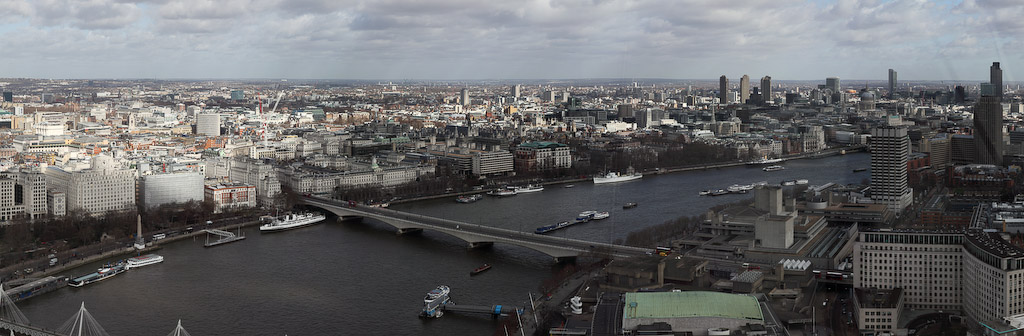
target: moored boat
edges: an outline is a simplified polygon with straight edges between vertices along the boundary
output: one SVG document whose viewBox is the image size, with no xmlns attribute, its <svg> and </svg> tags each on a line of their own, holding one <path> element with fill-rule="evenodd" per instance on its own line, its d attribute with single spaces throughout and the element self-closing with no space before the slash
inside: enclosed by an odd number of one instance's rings
<svg viewBox="0 0 1024 336">
<path fill-rule="evenodd" d="M 106 265 L 102 268 L 98 269 L 96 272 L 72 279 L 68 281 L 68 285 L 74 287 L 79 287 L 96 282 L 108 279 L 126 271 L 127 270 L 124 263 L 118 263 L 113 265 Z"/>
<path fill-rule="evenodd" d="M 594 218 L 594 216 L 599 212 L 591 210 L 587 210 L 589 211 L 584 211 L 579 214 L 578 215 L 576 219 L 578 221 L 586 221 Z"/>
<path fill-rule="evenodd" d="M 541 234 L 557 230 L 562 229 L 581 222 L 581 221 L 570 222 L 568 221 L 564 221 L 556 224 L 540 227 L 535 230 L 535 234 Z"/>
<path fill-rule="evenodd" d="M 766 172 L 770 172 L 784 170 L 785 168 L 785 167 L 777 165 L 772 165 L 774 166 L 769 166 L 762 169 L 762 170 Z"/>
<path fill-rule="evenodd" d="M 326 219 L 325 215 L 318 213 L 309 212 L 304 214 L 288 214 L 283 217 L 275 218 L 269 223 L 260 226 L 260 232 L 274 232 L 298 228 L 314 224 L 322 221 Z"/>
<path fill-rule="evenodd" d="M 513 188 L 516 192 L 517 193 L 527 193 L 543 191 L 545 187 L 538 185 L 534 185 L 530 184 L 522 187 L 513 187 Z"/>
<path fill-rule="evenodd" d="M 729 192 L 725 190 L 721 189 L 713 191 L 708 195 L 713 196 L 719 196 L 729 194 Z"/>
<path fill-rule="evenodd" d="M 127 259 L 125 267 L 126 270 L 154 264 L 162 262 L 164 259 L 162 256 L 154 254 L 148 254 L 140 256 Z"/>
<path fill-rule="evenodd" d="M 456 198 L 456 202 L 461 203 L 472 203 L 478 201 L 483 198 L 483 196 L 479 194 L 475 194 L 473 195 L 467 195 L 459 196 Z"/>
<path fill-rule="evenodd" d="M 781 184 L 783 186 L 793 186 L 796 184 L 796 180 L 788 180 L 786 181 L 782 181 Z"/>
<path fill-rule="evenodd" d="M 856 168 L 852 170 L 852 171 L 856 173 L 857 172 L 863 172 L 867 170 L 867 168 Z"/>
<path fill-rule="evenodd" d="M 488 191 L 488 195 L 499 197 L 504 197 L 513 196 L 517 195 L 517 191 L 513 189 L 507 189 L 504 188 L 500 189 L 496 189 L 489 192 Z"/>
<path fill-rule="evenodd" d="M 424 307 L 421 313 L 421 316 L 426 317 L 440 317 L 444 314 L 441 306 L 449 302 L 450 298 L 449 299 L 450 287 L 443 285 L 441 285 L 436 288 L 428 292 L 424 299 Z"/>
<path fill-rule="evenodd" d="M 610 213 L 605 211 L 601 212 L 598 212 L 591 216 L 591 219 L 596 220 L 604 219 L 610 217 Z"/>
<path fill-rule="evenodd" d="M 643 175 L 639 173 L 635 173 L 627 175 L 621 175 L 616 172 L 610 172 L 606 174 L 601 176 L 594 176 L 593 180 L 595 184 L 611 183 L 620 182 L 630 181 L 639 179 L 643 177 Z"/>
<path fill-rule="evenodd" d="M 810 182 L 806 179 L 797 179 L 796 181 L 795 179 L 795 184 L 798 185 L 805 185 L 809 183 Z"/>
</svg>

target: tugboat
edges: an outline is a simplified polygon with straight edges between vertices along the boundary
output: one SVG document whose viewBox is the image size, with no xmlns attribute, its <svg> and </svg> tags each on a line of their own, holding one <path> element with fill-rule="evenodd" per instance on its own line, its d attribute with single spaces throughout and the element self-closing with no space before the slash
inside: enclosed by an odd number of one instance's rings
<svg viewBox="0 0 1024 336">
<path fill-rule="evenodd" d="M 485 263 L 485 264 L 477 268 L 470 272 L 470 275 L 473 276 L 477 275 L 492 268 L 492 266 L 488 264 Z"/>
</svg>

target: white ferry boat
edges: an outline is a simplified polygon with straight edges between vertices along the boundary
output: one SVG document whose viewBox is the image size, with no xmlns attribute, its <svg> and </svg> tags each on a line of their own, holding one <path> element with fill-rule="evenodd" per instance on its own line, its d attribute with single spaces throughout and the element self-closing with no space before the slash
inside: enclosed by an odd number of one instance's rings
<svg viewBox="0 0 1024 336">
<path fill-rule="evenodd" d="M 795 179 L 795 184 L 798 185 L 805 185 L 809 183 L 810 182 L 806 179 L 797 179 L 796 181 Z"/>
<path fill-rule="evenodd" d="M 783 170 L 786 168 L 785 167 L 777 165 L 772 165 L 774 166 L 769 166 L 761 169 L 766 172 L 770 172 Z"/>
<path fill-rule="evenodd" d="M 127 262 L 125 266 L 126 270 L 154 264 L 162 262 L 164 259 L 162 256 L 154 254 L 149 254 L 140 256 L 127 259 Z"/>
<path fill-rule="evenodd" d="M 488 191 L 488 195 L 500 197 L 504 197 L 513 196 L 517 195 L 517 190 L 513 189 L 506 189 L 502 188 L 504 189 L 496 189 L 489 192 Z"/>
<path fill-rule="evenodd" d="M 594 183 L 597 184 L 610 183 L 630 181 L 639 179 L 643 177 L 643 174 L 637 173 L 626 175 L 621 175 L 616 172 L 610 172 L 602 176 L 597 176 L 593 178 Z"/>
<path fill-rule="evenodd" d="M 517 194 L 518 193 L 527 193 L 543 191 L 545 187 L 538 185 L 534 185 L 530 184 L 522 187 L 513 187 Z"/>
<path fill-rule="evenodd" d="M 290 214 L 280 218 L 276 218 L 270 223 L 259 226 L 261 232 L 273 232 L 297 228 L 314 224 L 326 219 L 325 215 L 318 213 L 307 213 L 303 214 Z"/>
<path fill-rule="evenodd" d="M 597 220 L 604 219 L 610 217 L 610 213 L 605 211 L 601 212 L 598 212 L 593 215 L 592 214 L 592 219 Z"/>
<path fill-rule="evenodd" d="M 578 221 L 587 221 L 591 219 L 594 219 L 595 215 L 599 212 L 591 210 L 587 210 L 589 211 L 584 211 L 578 214 L 577 218 L 575 219 Z"/>
<path fill-rule="evenodd" d="M 450 287 L 443 285 L 441 285 L 427 293 L 424 299 L 424 307 L 421 313 L 421 317 L 433 317 L 435 318 L 440 317 L 444 314 L 441 306 L 449 302 L 450 298 L 449 299 Z"/>
<path fill-rule="evenodd" d="M 784 161 L 785 160 L 777 158 L 771 159 L 769 159 L 766 157 L 759 160 L 758 160 L 747 162 L 747 165 L 754 165 L 773 164 L 780 163 Z"/>
</svg>

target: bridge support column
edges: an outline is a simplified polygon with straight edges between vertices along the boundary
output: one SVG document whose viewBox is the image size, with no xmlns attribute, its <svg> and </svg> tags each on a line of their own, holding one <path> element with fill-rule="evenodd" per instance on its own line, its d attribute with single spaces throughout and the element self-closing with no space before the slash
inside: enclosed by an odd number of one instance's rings
<svg viewBox="0 0 1024 336">
<path fill-rule="evenodd" d="M 421 228 L 399 228 L 397 232 L 398 235 L 415 234 L 422 233 L 423 229 Z"/>
<path fill-rule="evenodd" d="M 338 222 L 362 222 L 364 218 L 365 217 L 359 216 L 339 216 L 337 219 Z"/>
<path fill-rule="evenodd" d="M 469 248 L 472 249 L 482 248 L 489 247 L 493 246 L 494 242 L 473 242 L 469 243 Z"/>
</svg>

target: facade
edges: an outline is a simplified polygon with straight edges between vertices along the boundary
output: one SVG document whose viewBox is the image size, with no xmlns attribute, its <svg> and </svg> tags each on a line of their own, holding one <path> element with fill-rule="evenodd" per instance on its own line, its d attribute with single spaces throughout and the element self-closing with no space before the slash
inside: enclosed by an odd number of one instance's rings
<svg viewBox="0 0 1024 336">
<path fill-rule="evenodd" d="M 471 99 L 470 97 L 468 88 L 463 88 L 460 93 L 460 103 L 464 106 L 469 106 L 471 103 Z"/>
<path fill-rule="evenodd" d="M 762 103 L 767 104 L 773 99 L 772 97 L 771 76 L 764 76 L 761 80 L 761 90 L 762 100 L 761 98 Z"/>
<path fill-rule="evenodd" d="M 203 193 L 204 187 L 204 174 L 196 172 L 181 172 L 177 173 L 158 174 L 145 176 L 141 179 L 140 187 L 142 204 L 147 208 L 157 207 L 164 204 L 175 203 L 183 203 L 191 201 L 203 201 L 204 197 Z"/>
<path fill-rule="evenodd" d="M 720 78 L 719 87 L 719 103 L 723 105 L 728 104 L 728 95 L 727 97 L 728 89 L 728 78 L 723 74 Z"/>
<path fill-rule="evenodd" d="M 984 91 L 974 109 L 974 126 L 975 130 L 974 137 L 975 149 L 977 157 L 975 163 L 1001 165 L 1004 151 L 1003 134 L 1003 116 L 1002 107 L 999 98 L 995 93 L 987 94 Z"/>
<path fill-rule="evenodd" d="M 220 136 L 220 114 L 213 114 L 207 113 L 197 115 L 196 120 L 196 134 L 200 135 L 215 136 Z"/>
<path fill-rule="evenodd" d="M 50 166 L 45 171 L 47 187 L 66 194 L 66 206 L 68 210 L 81 209 L 92 215 L 98 215 L 108 211 L 124 211 L 134 209 L 136 202 L 135 194 L 136 188 L 136 172 L 131 169 L 124 169 L 109 156 L 102 155 L 92 158 L 91 168 L 76 171 Z"/>
<path fill-rule="evenodd" d="M 1001 319 L 1005 317 L 1024 313 L 1024 298 L 1021 294 L 1024 289 L 1024 249 L 1008 243 L 996 233 L 973 230 L 965 234 L 963 249 L 963 282 L 964 310 L 967 316 L 979 322 Z"/>
<path fill-rule="evenodd" d="M 222 212 L 227 209 L 234 208 L 249 208 L 256 207 L 257 203 L 256 198 L 256 186 L 242 183 L 222 183 L 224 184 L 208 185 L 204 186 L 204 199 L 213 202 L 215 206 L 215 212 Z"/>
<path fill-rule="evenodd" d="M 951 161 L 950 158 L 950 139 L 948 133 L 941 133 L 928 139 L 929 160 L 932 168 L 936 172 L 943 171 L 950 166 Z"/>
<path fill-rule="evenodd" d="M 831 93 L 835 94 L 836 93 L 840 92 L 840 78 L 838 77 L 830 77 L 826 78 L 826 83 L 825 85 L 827 89 L 831 90 Z"/>
<path fill-rule="evenodd" d="M 553 142 L 529 142 L 520 144 L 515 151 L 515 167 L 517 171 L 540 171 L 547 170 L 571 168 L 572 164 L 570 151 L 567 145 Z"/>
<path fill-rule="evenodd" d="M 748 102 L 750 95 L 750 83 L 749 76 L 745 74 L 741 77 L 740 84 L 740 99 L 739 104 L 745 104 Z"/>
<path fill-rule="evenodd" d="M 382 166 L 378 165 L 374 156 L 370 165 L 358 162 L 350 163 L 346 170 L 328 169 L 306 165 L 286 169 L 279 172 L 280 182 L 298 193 L 329 194 L 340 188 L 344 189 L 374 186 L 388 188 L 415 181 L 420 177 L 435 172 L 435 165 L 421 165 L 399 164 Z"/>
<path fill-rule="evenodd" d="M 47 204 L 47 212 L 52 216 L 62 216 L 66 215 L 66 194 L 60 191 L 48 190 L 46 194 Z"/>
<path fill-rule="evenodd" d="M 892 69 L 888 69 L 888 83 L 889 97 L 892 98 L 896 96 L 897 77 L 897 73 L 896 71 Z"/>
<path fill-rule="evenodd" d="M 868 289 L 858 288 L 854 288 L 853 304 L 858 321 L 857 325 L 862 332 L 869 330 L 877 334 L 884 333 L 893 334 L 897 333 L 899 317 L 904 304 L 903 300 L 902 289 L 898 288 L 892 289 L 882 289 L 872 288 Z"/>
<path fill-rule="evenodd" d="M 910 142 L 906 128 L 886 127 L 872 129 L 871 148 L 871 197 L 876 203 L 885 204 L 897 215 L 903 211 L 912 201 L 912 193 L 908 185 L 907 163 L 910 152 Z"/>
<path fill-rule="evenodd" d="M 230 162 L 230 167 L 228 176 L 231 181 L 243 183 L 256 186 L 256 193 L 259 204 L 266 206 L 272 205 L 276 197 L 281 191 L 281 185 L 276 170 L 273 165 L 265 161 L 248 158 L 241 158 Z"/>
<path fill-rule="evenodd" d="M 36 168 L 23 168 L 25 169 L 0 173 L 0 222 L 6 222 L 20 215 L 24 215 L 31 219 L 37 219 L 47 214 L 46 182 L 45 175 Z"/>
<path fill-rule="evenodd" d="M 993 62 L 990 68 L 990 82 L 994 88 L 994 96 L 998 98 L 1000 102 L 1003 95 L 1004 86 L 1003 88 L 1002 73 L 999 62 Z"/>
<path fill-rule="evenodd" d="M 478 176 L 504 174 L 513 171 L 514 167 L 514 157 L 511 152 L 503 151 L 479 152 L 472 153 L 472 174 Z"/>
</svg>

